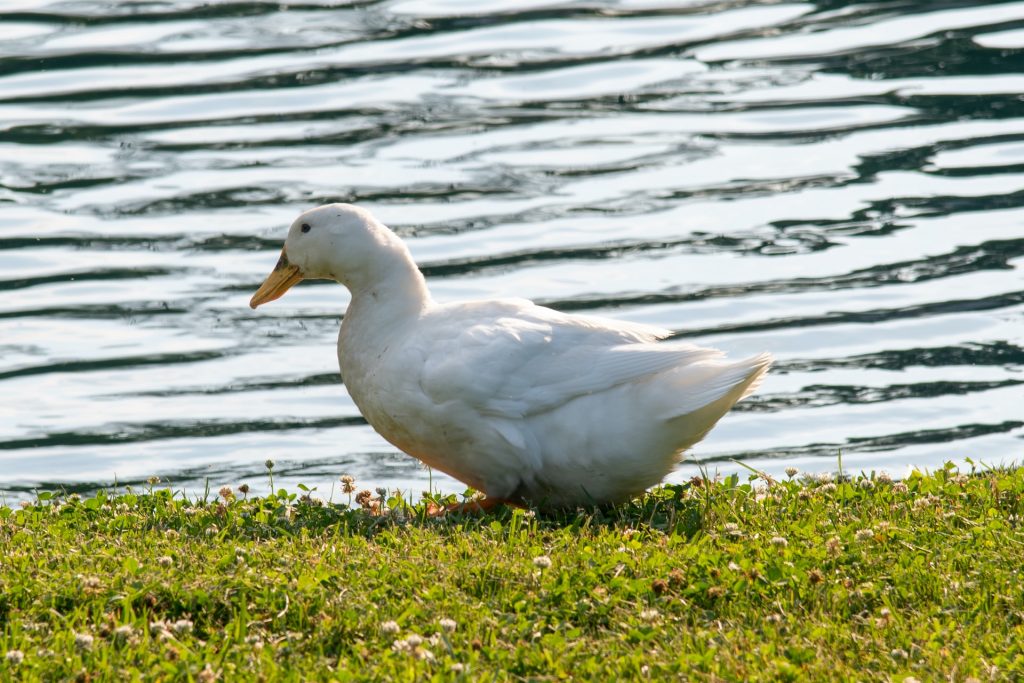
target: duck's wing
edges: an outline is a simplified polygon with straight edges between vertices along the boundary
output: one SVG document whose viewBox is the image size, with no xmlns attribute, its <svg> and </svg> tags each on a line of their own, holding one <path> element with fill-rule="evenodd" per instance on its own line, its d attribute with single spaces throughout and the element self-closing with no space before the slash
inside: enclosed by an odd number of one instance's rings
<svg viewBox="0 0 1024 683">
<path fill-rule="evenodd" d="M 420 387 L 439 406 L 453 401 L 489 417 L 516 419 L 549 411 L 579 396 L 597 393 L 682 365 L 719 358 L 722 352 L 680 343 L 654 344 L 655 340 L 668 335 L 668 331 L 587 317 L 566 315 L 523 301 L 504 301 L 446 307 L 426 321 L 417 344 L 422 355 Z"/>
</svg>

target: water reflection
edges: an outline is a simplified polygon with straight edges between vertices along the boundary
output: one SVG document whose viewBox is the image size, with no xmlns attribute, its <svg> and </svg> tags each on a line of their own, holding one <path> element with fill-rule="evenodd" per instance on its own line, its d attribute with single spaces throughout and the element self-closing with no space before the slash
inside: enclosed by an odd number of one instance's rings
<svg viewBox="0 0 1024 683">
<path fill-rule="evenodd" d="M 839 451 L 850 469 L 929 467 L 953 457 L 995 462 L 1020 458 L 1023 425 L 1024 165 L 1020 63 L 1024 3 L 672 2 L 367 2 L 124 3 L 9 0 L 0 17 L 0 292 L 0 487 L 13 497 L 37 487 L 140 483 L 154 473 L 192 491 L 204 482 L 265 484 L 263 460 L 278 460 L 275 480 L 321 486 L 345 471 L 368 483 L 423 489 L 430 475 L 383 443 L 362 421 L 337 375 L 333 339 L 348 296 L 338 286 L 304 283 L 283 304 L 255 315 L 246 305 L 297 211 L 338 199 L 365 204 L 406 238 L 440 300 L 524 295 L 563 310 L 580 310 L 670 327 L 679 336 L 742 355 L 771 348 L 780 362 L 759 395 L 726 418 L 677 476 L 692 474 L 695 460 L 731 470 L 739 457 L 771 470 L 833 468 Z M 451 491 L 459 485 L 435 475 L 433 483 Z"/>
</svg>

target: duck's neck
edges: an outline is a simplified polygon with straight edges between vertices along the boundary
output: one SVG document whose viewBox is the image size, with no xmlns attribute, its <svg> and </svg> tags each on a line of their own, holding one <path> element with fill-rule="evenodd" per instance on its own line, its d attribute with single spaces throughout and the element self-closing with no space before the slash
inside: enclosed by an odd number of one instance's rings
<svg viewBox="0 0 1024 683">
<path fill-rule="evenodd" d="M 433 303 L 424 278 L 404 245 L 399 242 L 395 248 L 382 252 L 361 272 L 352 274 L 344 283 L 350 291 L 352 296 L 343 327 L 357 327 L 386 335 L 417 319 L 427 307 Z"/>
</svg>

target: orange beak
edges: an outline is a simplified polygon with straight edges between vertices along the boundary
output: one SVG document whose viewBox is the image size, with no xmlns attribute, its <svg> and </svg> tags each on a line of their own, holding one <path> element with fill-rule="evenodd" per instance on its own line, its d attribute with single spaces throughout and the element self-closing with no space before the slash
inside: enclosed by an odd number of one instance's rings
<svg viewBox="0 0 1024 683">
<path fill-rule="evenodd" d="M 282 249 L 281 255 L 274 269 L 255 293 L 250 300 L 250 307 L 254 309 L 260 305 L 277 299 L 284 295 L 291 287 L 304 278 L 297 266 L 289 263 L 286 251 Z"/>
</svg>

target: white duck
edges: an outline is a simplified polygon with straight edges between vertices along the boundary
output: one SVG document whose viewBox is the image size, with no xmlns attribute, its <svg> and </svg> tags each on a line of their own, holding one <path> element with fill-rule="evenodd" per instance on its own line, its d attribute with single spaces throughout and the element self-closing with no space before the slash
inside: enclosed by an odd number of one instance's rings
<svg viewBox="0 0 1024 683">
<path fill-rule="evenodd" d="M 254 308 L 281 296 L 303 278 L 332 279 L 348 287 L 352 300 L 339 330 L 338 353 L 341 374 L 353 400 L 373 428 L 397 448 L 485 493 L 490 504 L 503 501 L 553 507 L 621 502 L 660 482 L 682 458 L 682 452 L 700 440 L 737 401 L 753 392 L 772 363 L 768 353 L 730 363 L 720 351 L 682 343 L 657 341 L 671 334 L 668 330 L 592 317 L 564 314 L 520 298 L 440 304 L 432 299 L 424 279 L 402 240 L 365 210 L 348 204 L 329 204 L 302 213 L 290 227 L 280 260 L 249 303 Z"/>
</svg>

